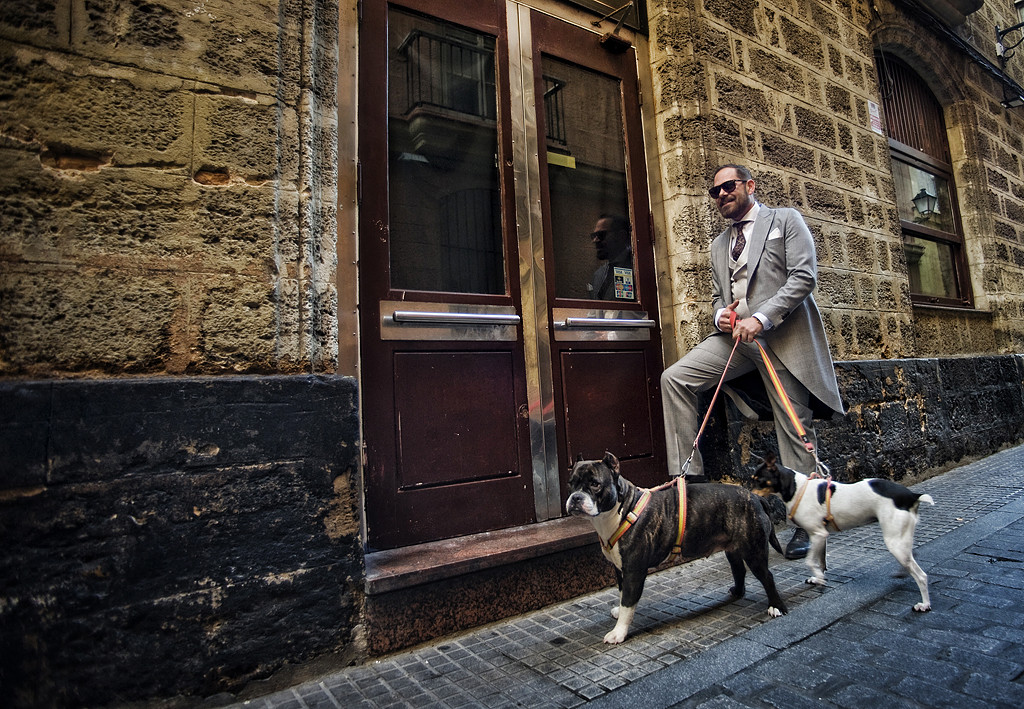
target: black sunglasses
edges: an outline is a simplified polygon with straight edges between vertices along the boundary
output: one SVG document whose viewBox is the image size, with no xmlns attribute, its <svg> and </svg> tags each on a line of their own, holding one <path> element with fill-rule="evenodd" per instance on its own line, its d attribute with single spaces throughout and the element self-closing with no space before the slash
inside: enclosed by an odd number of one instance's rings
<svg viewBox="0 0 1024 709">
<path fill-rule="evenodd" d="M 733 179 L 713 187 L 708 190 L 708 194 L 714 199 L 718 198 L 721 192 L 732 193 L 735 189 L 737 183 L 747 182 L 743 179 Z"/>
</svg>

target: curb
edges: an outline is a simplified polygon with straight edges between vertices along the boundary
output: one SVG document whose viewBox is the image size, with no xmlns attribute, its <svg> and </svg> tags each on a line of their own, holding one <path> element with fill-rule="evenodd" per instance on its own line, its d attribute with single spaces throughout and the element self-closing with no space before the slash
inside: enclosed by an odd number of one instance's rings
<svg viewBox="0 0 1024 709">
<path fill-rule="evenodd" d="M 670 707 L 782 650 L 793 646 L 854 611 L 874 603 L 909 581 L 909 577 L 875 574 L 852 580 L 793 610 L 787 616 L 759 626 L 704 651 L 684 662 L 677 663 L 587 703 L 588 708 L 627 708 L 663 709 Z M 1020 498 L 915 548 L 915 557 L 925 571 L 942 564 L 1024 516 L 1024 498 Z M 876 552 L 880 567 L 892 558 L 887 550 Z"/>
</svg>

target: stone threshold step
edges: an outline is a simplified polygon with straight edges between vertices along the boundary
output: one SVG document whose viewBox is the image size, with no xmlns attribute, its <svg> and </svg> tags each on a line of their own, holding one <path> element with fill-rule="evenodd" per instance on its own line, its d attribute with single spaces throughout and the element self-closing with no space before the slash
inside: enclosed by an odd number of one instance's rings
<svg viewBox="0 0 1024 709">
<path fill-rule="evenodd" d="M 590 520 L 570 517 L 545 522 L 388 550 L 367 553 L 365 557 L 365 592 L 369 595 L 376 595 L 473 573 L 479 571 L 528 560 L 550 554 L 599 543 Z"/>
</svg>

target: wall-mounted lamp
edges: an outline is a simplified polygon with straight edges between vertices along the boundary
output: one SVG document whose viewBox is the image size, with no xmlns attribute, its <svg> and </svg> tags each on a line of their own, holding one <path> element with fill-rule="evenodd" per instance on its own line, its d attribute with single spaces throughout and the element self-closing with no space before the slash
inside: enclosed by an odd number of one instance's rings
<svg viewBox="0 0 1024 709">
<path fill-rule="evenodd" d="M 922 188 L 916 196 L 912 200 L 915 208 L 922 217 L 927 217 L 934 213 L 938 204 L 938 198 L 928 193 L 926 189 Z"/>
<path fill-rule="evenodd" d="M 1015 108 L 1024 106 L 1024 96 L 1020 95 L 1014 95 L 1014 92 L 1004 89 L 1004 98 L 1001 104 L 1004 108 Z"/>
<path fill-rule="evenodd" d="M 1003 44 L 1003 38 L 1007 35 L 1015 31 L 1024 29 L 1024 21 L 1005 29 L 1000 29 L 999 25 L 996 25 L 996 35 L 997 39 L 996 46 L 996 53 L 999 59 L 1001 68 L 1005 69 L 1006 61 L 1013 56 L 1013 50 L 1024 41 L 1024 34 L 1014 43 L 1008 46 Z"/>
</svg>

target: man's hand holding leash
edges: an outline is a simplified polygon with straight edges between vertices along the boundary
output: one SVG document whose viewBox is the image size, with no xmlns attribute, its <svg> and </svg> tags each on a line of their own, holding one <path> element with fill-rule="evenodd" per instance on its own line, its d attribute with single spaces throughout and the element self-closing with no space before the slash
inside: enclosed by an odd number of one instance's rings
<svg viewBox="0 0 1024 709">
<path fill-rule="evenodd" d="M 736 300 L 721 311 L 718 322 L 718 327 L 722 332 L 731 333 L 734 338 L 746 343 L 750 343 L 764 331 L 764 326 L 758 318 L 752 316 L 748 318 L 739 319 L 735 310 L 740 301 Z"/>
</svg>

